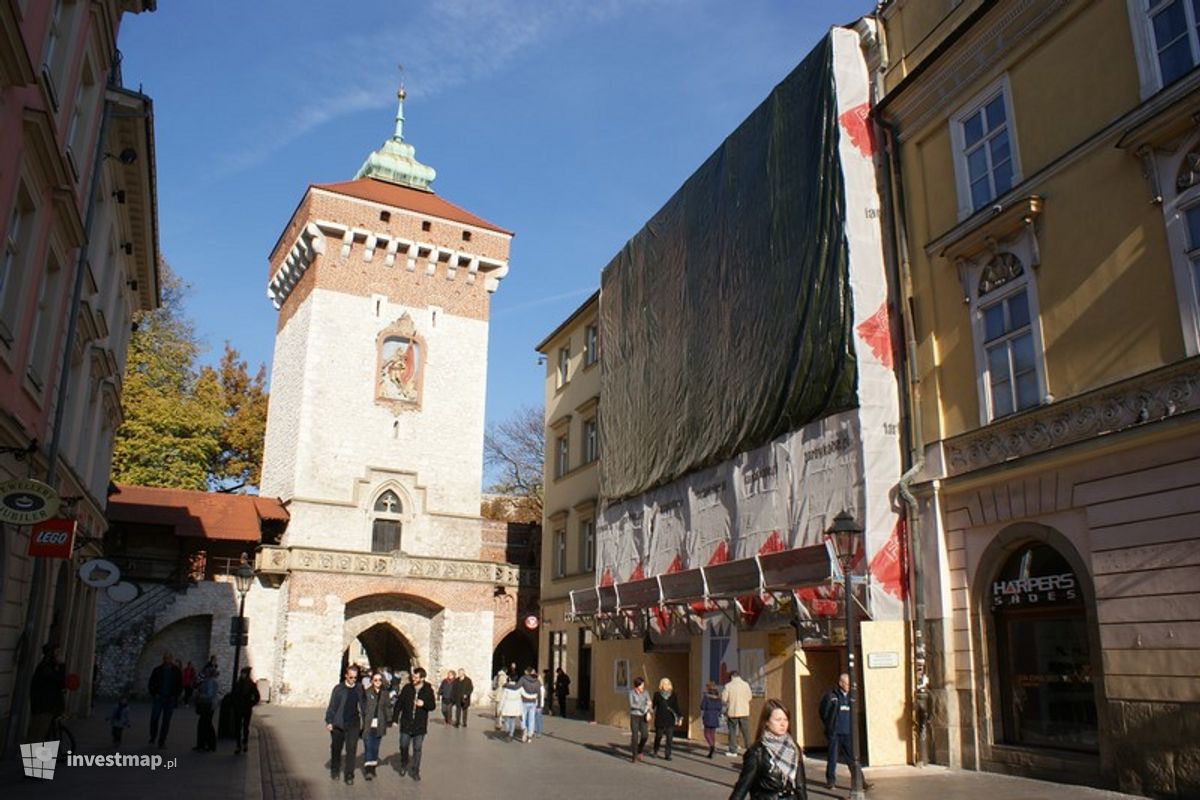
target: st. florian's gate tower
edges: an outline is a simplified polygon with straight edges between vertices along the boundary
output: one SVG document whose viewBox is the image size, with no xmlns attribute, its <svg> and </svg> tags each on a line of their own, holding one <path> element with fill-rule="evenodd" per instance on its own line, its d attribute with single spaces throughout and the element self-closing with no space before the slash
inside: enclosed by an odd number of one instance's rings
<svg viewBox="0 0 1200 800">
<path fill-rule="evenodd" d="M 293 704 L 323 704 L 346 656 L 365 650 L 373 667 L 424 667 L 431 672 L 464 666 L 481 686 L 491 669 L 493 648 L 516 626 L 515 595 L 522 581 L 537 578 L 503 561 L 504 548 L 488 545 L 480 515 L 489 299 L 507 272 L 511 233 L 440 198 L 429 188 L 435 170 L 415 160 L 414 148 L 403 140 L 403 89 L 393 136 L 368 157 L 353 181 L 309 186 L 270 256 L 268 295 L 279 309 L 261 490 L 284 501 L 292 517 L 280 545 L 261 547 L 256 557 L 257 574 L 276 591 L 258 592 L 250 650 L 258 676 L 269 671 L 276 701 Z"/>
</svg>

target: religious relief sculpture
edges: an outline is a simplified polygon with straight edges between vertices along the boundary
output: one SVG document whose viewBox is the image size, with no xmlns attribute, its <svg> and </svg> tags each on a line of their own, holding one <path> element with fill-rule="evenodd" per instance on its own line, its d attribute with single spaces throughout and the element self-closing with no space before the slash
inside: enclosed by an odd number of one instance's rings
<svg viewBox="0 0 1200 800">
<path fill-rule="evenodd" d="M 423 341 L 416 333 L 415 324 L 409 314 L 405 314 L 380 333 L 377 342 L 379 368 L 377 375 L 376 402 L 392 405 L 395 411 L 420 405 L 425 350 Z"/>
</svg>

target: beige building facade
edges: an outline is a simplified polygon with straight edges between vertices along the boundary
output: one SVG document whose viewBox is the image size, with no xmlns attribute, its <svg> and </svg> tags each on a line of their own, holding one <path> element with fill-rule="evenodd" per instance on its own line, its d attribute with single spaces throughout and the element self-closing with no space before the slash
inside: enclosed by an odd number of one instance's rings
<svg viewBox="0 0 1200 800">
<path fill-rule="evenodd" d="M 590 627 L 570 620 L 570 591 L 595 584 L 596 526 L 599 489 L 600 361 L 602 356 L 599 332 L 599 292 L 592 295 L 536 347 L 546 362 L 545 411 L 544 511 L 541 562 L 541 626 L 539 637 L 541 660 L 554 676 L 561 667 L 571 681 L 567 710 L 574 713 L 591 713 L 594 701 L 593 650 L 597 643 Z"/>
<path fill-rule="evenodd" d="M 921 553 L 919 587 L 925 594 L 932 704 L 929 756 L 938 763 L 1100 785 L 1156 797 L 1200 796 L 1200 679 L 1196 678 L 1200 644 L 1200 354 L 1196 166 L 1200 161 L 1200 48 L 1192 3 L 1133 0 L 1081 2 L 895 2 L 882 7 L 883 98 L 874 111 L 889 139 L 891 187 L 910 310 L 919 473 L 912 487 L 919 499 L 912 525 Z"/>
</svg>

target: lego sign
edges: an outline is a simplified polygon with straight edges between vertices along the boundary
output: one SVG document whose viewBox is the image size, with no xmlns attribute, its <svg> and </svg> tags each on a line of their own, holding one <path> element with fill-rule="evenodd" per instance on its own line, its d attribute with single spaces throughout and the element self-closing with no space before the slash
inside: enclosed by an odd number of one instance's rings
<svg viewBox="0 0 1200 800">
<path fill-rule="evenodd" d="M 71 557 L 76 530 L 77 523 L 74 519 L 58 518 L 53 518 L 34 525 L 29 540 L 28 555 L 41 557 L 67 559 Z"/>
</svg>

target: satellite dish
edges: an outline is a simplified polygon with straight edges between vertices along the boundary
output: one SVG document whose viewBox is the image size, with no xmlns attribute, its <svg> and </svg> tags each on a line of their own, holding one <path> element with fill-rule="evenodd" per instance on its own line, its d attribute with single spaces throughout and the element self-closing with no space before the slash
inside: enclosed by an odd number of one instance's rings
<svg viewBox="0 0 1200 800">
<path fill-rule="evenodd" d="M 136 598 L 140 593 L 138 586 L 127 581 L 121 581 L 105 589 L 107 596 L 113 601 L 119 603 L 126 603 Z"/>
</svg>

